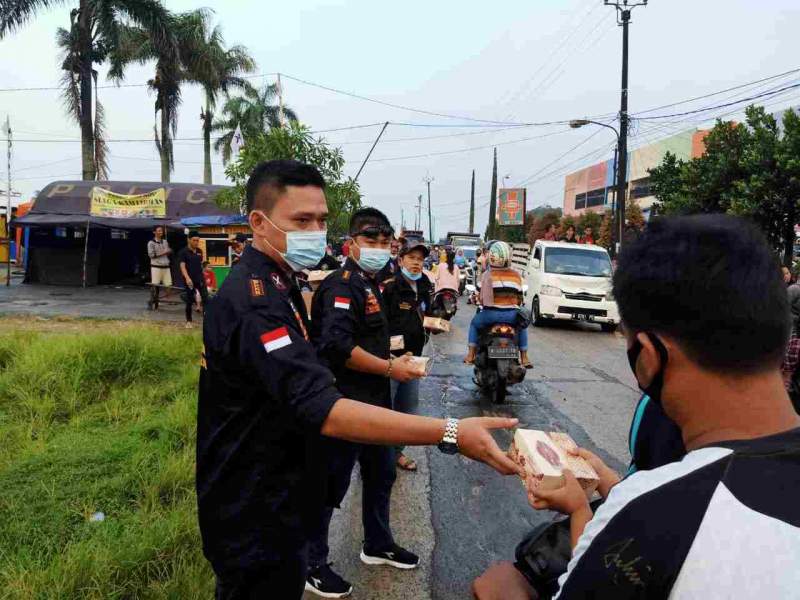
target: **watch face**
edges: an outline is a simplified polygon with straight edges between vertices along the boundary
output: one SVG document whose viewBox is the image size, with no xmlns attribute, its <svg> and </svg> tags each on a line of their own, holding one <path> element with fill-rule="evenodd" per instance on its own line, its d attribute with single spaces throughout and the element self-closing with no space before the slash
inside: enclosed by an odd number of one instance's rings
<svg viewBox="0 0 800 600">
<path fill-rule="evenodd" d="M 446 442 L 442 442 L 438 444 L 439 450 L 446 454 L 458 454 L 458 448 L 457 444 L 453 443 Z"/>
</svg>

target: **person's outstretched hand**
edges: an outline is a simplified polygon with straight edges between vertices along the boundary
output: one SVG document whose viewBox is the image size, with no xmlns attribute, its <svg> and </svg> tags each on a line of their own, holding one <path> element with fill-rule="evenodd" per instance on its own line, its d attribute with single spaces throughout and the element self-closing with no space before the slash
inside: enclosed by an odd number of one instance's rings
<svg viewBox="0 0 800 600">
<path fill-rule="evenodd" d="M 591 465 L 597 473 L 599 477 L 599 482 L 597 490 L 602 497 L 606 498 L 612 487 L 618 483 L 621 479 L 618 473 L 609 467 L 595 454 L 584 448 L 578 448 L 574 452 L 570 450 L 567 452 L 581 457 Z"/>
<path fill-rule="evenodd" d="M 528 499 L 533 508 L 539 510 L 553 510 L 568 515 L 585 510 L 591 513 L 587 496 L 572 472 L 566 468 L 562 473 L 566 484 L 556 489 L 545 490 L 529 485 Z"/>
<path fill-rule="evenodd" d="M 496 417 L 473 417 L 460 420 L 458 428 L 458 446 L 461 454 L 476 461 L 482 462 L 490 466 L 500 473 L 506 475 L 514 474 L 524 476 L 524 469 L 508 457 L 506 453 L 500 449 L 489 431 L 495 429 L 509 429 L 517 426 L 519 419 Z"/>
</svg>

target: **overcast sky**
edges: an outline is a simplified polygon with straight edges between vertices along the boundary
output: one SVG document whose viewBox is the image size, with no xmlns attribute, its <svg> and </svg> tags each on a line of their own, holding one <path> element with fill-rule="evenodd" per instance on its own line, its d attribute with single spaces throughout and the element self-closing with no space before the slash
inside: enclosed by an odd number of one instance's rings
<svg viewBox="0 0 800 600">
<path fill-rule="evenodd" d="M 169 9 L 180 11 L 205 6 L 213 9 L 229 44 L 245 44 L 258 61 L 259 73 L 277 72 L 398 105 L 476 119 L 530 123 L 616 113 L 619 107 L 621 29 L 616 26 L 614 10 L 598 0 L 410 1 L 398 4 L 363 0 L 297 0 L 281 3 L 246 0 L 165 0 Z M 471 170 L 476 169 L 477 232 L 486 227 L 493 144 L 497 144 L 500 176 L 508 185 L 527 184 L 529 207 L 544 204 L 560 205 L 565 173 L 612 156 L 614 135 L 594 126 L 572 131 L 562 125 L 493 130 L 475 122 L 421 114 L 355 99 L 286 79 L 284 85 L 285 100 L 308 126 L 318 130 L 389 121 L 429 125 L 433 127 L 390 126 L 360 178 L 365 203 L 382 209 L 399 225 L 402 208 L 410 225 L 417 196 L 425 192 L 424 176 L 430 173 L 436 235 L 467 228 Z M 631 27 L 630 108 L 632 113 L 745 83 L 800 67 L 800 6 L 796 0 L 655 0 L 635 10 Z M 0 119 L 10 114 L 16 139 L 13 168 L 14 186 L 26 198 L 53 179 L 80 178 L 80 147 L 78 141 L 34 143 L 21 140 L 79 139 L 79 128 L 64 115 L 58 91 L 0 92 Z M 54 31 L 69 24 L 69 9 L 77 0 L 62 7 L 42 11 L 34 21 L 0 42 L 0 88 L 55 86 L 61 76 Z M 108 139 L 152 139 L 154 98 L 142 87 L 99 90 L 108 117 Z M 201 93 L 191 85 L 183 90 L 173 181 L 202 182 Z M 153 142 L 111 142 L 111 178 L 121 180 L 159 180 L 160 168 Z M 325 133 L 329 142 L 342 145 L 349 175 L 356 173 L 380 127 Z M 705 122 L 720 111 L 635 125 L 633 148 Z M 666 113 L 690 110 L 799 81 L 796 74 L 764 85 L 661 111 Z M 152 76 L 153 65 L 128 70 L 125 83 L 144 83 Z M 789 91 L 766 101 L 776 109 L 796 103 L 800 93 Z M 215 184 L 225 180 L 219 156 L 213 157 Z M 5 148 L 0 168 L 5 188 Z"/>
</svg>

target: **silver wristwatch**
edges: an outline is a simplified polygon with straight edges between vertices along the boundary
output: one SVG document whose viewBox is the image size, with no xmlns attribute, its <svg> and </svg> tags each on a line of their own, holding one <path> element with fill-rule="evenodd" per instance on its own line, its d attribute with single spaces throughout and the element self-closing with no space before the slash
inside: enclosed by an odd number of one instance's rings
<svg viewBox="0 0 800 600">
<path fill-rule="evenodd" d="M 448 418 L 446 424 L 444 435 L 441 441 L 438 445 L 439 450 L 446 454 L 456 454 L 459 452 L 458 443 L 458 420 L 453 418 Z"/>
</svg>

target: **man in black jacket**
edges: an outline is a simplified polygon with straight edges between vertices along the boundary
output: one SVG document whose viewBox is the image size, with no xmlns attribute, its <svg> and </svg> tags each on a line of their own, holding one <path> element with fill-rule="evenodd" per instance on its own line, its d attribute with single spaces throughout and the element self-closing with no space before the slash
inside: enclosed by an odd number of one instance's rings
<svg viewBox="0 0 800 600">
<path fill-rule="evenodd" d="M 422 272 L 424 260 L 429 254 L 428 248 L 422 243 L 411 243 L 404 245 L 400 251 L 397 270 L 393 277 L 384 282 L 383 296 L 387 309 L 392 354 L 399 356 L 409 353 L 420 357 L 428 337 L 423 326 L 423 317 L 430 312 L 432 286 L 431 281 Z M 419 380 L 415 379 L 405 382 L 391 380 L 392 409 L 407 414 L 416 414 L 419 402 Z M 416 471 L 417 466 L 414 461 L 403 454 L 404 446 L 398 446 L 397 451 L 397 464 L 399 468 L 409 471 Z"/>
</svg>

